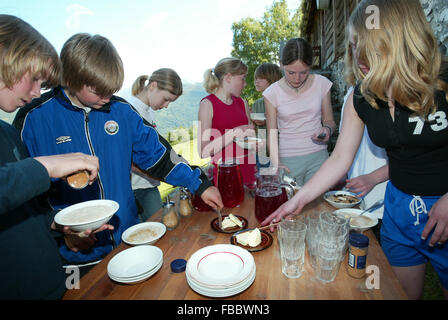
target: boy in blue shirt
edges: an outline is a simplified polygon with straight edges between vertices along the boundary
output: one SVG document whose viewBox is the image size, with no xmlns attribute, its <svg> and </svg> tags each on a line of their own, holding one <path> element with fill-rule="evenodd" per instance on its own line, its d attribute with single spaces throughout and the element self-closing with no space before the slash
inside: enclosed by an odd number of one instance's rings
<svg viewBox="0 0 448 320">
<path fill-rule="evenodd" d="M 153 177 L 177 186 L 182 185 L 198 195 L 208 204 L 214 208 L 223 206 L 219 192 L 208 180 L 205 175 L 199 168 L 189 166 L 151 126 L 144 123 L 141 117 L 127 101 L 112 94 L 121 88 L 124 76 L 122 61 L 111 42 L 101 35 L 76 34 L 66 41 L 61 52 L 61 58 L 63 73 L 63 85 L 54 89 L 27 106 L 17 114 L 14 124 L 21 132 L 23 140 L 32 156 L 51 154 L 57 154 L 76 151 L 98 156 L 100 167 L 97 182 L 81 190 L 73 190 L 59 180 L 53 181 L 53 190 L 48 199 L 53 208 L 62 208 L 79 202 L 96 199 L 109 199 L 117 201 L 121 207 L 108 223 L 114 226 L 114 231 L 108 230 L 96 234 L 93 246 L 80 250 L 77 244 L 84 241 L 78 237 L 67 237 L 60 243 L 59 250 L 66 263 L 82 267 L 94 264 L 99 261 L 121 242 L 121 235 L 129 227 L 139 222 L 135 200 L 132 190 L 130 176 L 132 164 Z"/>
</svg>

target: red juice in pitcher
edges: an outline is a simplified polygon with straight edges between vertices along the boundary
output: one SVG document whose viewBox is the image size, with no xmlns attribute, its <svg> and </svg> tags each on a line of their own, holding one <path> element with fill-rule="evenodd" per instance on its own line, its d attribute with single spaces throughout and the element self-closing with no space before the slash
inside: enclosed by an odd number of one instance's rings
<svg viewBox="0 0 448 320">
<path fill-rule="evenodd" d="M 239 164 L 235 162 L 230 163 L 226 162 L 218 165 L 218 179 L 217 186 L 220 192 L 224 206 L 228 208 L 232 208 L 237 206 L 243 202 L 244 198 L 244 193 L 243 182 Z"/>
<path fill-rule="evenodd" d="M 288 200 L 287 199 L 282 191 L 282 188 L 280 188 L 276 185 L 265 185 L 257 190 L 255 197 L 255 215 L 257 219 L 260 223 L 265 219 L 278 208 L 278 207 Z"/>
<path fill-rule="evenodd" d="M 288 201 L 288 195 L 287 191 L 285 187 L 283 187 L 281 188 L 282 192 L 282 203 L 284 203 Z"/>
</svg>

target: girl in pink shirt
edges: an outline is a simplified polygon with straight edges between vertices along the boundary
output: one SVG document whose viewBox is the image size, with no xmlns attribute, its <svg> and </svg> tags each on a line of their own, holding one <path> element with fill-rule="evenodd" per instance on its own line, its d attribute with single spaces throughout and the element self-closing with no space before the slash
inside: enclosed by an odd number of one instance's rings
<svg viewBox="0 0 448 320">
<path fill-rule="evenodd" d="M 283 51 L 282 58 L 282 63 L 284 70 L 284 77 L 270 86 L 263 92 L 266 108 L 268 135 L 268 143 L 272 165 L 276 167 L 284 167 L 299 184 L 303 184 L 310 179 L 328 157 L 327 146 L 326 144 L 336 128 L 331 105 L 330 90 L 333 83 L 326 78 L 317 74 L 310 74 L 312 63 L 312 48 L 306 41 L 300 38 L 296 38 L 288 41 Z"/>
</svg>

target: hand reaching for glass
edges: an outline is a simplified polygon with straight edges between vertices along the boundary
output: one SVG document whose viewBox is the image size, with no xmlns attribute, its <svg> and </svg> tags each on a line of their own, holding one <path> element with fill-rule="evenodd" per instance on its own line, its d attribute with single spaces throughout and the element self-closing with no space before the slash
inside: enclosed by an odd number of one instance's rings
<svg viewBox="0 0 448 320">
<path fill-rule="evenodd" d="M 262 226 L 265 226 L 279 222 L 284 218 L 287 219 L 292 219 L 294 215 L 296 215 L 300 213 L 304 206 L 304 204 L 300 201 L 298 195 L 297 197 L 297 193 L 295 196 L 283 204 L 263 221 L 261 223 Z M 271 226 L 270 229 L 271 232 L 275 232 L 274 231 L 275 226 Z"/>
</svg>

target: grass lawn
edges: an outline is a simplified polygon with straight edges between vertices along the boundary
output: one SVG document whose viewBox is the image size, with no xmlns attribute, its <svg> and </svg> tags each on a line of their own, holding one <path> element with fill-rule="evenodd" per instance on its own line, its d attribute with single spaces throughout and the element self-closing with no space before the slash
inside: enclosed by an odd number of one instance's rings
<svg viewBox="0 0 448 320">
<path fill-rule="evenodd" d="M 425 300 L 443 300 L 444 298 L 443 289 L 439 281 L 438 275 L 437 274 L 431 264 L 432 263 L 428 263 L 426 267 L 425 274 L 425 279 L 422 299 Z"/>
<path fill-rule="evenodd" d="M 206 165 L 210 162 L 210 158 L 202 159 L 199 156 L 197 146 L 197 139 L 195 139 L 190 141 L 174 145 L 173 148 L 176 152 L 184 158 L 192 165 L 201 166 L 201 167 Z M 163 201 L 165 201 L 166 196 L 174 190 L 173 186 L 162 182 L 158 188 L 161 195 Z"/>
</svg>

